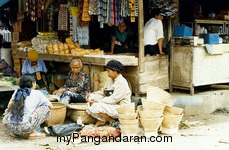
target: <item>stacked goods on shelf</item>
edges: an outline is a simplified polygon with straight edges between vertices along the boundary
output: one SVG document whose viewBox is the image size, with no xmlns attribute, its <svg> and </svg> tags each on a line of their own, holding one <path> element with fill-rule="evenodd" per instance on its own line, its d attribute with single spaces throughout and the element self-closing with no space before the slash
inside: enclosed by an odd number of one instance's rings
<svg viewBox="0 0 229 150">
<path fill-rule="evenodd" d="M 142 98 L 142 103 L 143 109 L 138 111 L 139 117 L 140 117 L 139 119 L 142 127 L 144 131 L 145 136 L 148 136 L 157 135 L 159 127 L 160 127 L 163 119 L 163 113 L 162 115 L 165 106 L 164 104 L 151 101 L 150 101 L 146 99 Z"/>
<path fill-rule="evenodd" d="M 88 49 L 80 48 L 80 45 L 76 42 L 74 43 L 71 38 L 66 38 L 66 43 L 51 43 L 47 45 L 46 49 L 48 54 L 64 55 L 77 56 L 83 56 L 87 54 L 104 54 L 104 51 L 99 49 L 94 49 L 96 50 L 91 49 Z"/>
<path fill-rule="evenodd" d="M 54 43 L 59 44 L 60 42 L 57 37 L 56 33 L 52 32 L 38 32 L 38 35 L 31 40 L 32 44 L 32 47 L 38 51 L 38 53 L 47 53 L 46 50 L 47 45 L 52 44 Z"/>
<path fill-rule="evenodd" d="M 119 114 L 118 113 L 118 118 L 120 122 L 120 127 L 122 135 L 137 135 L 139 126 L 139 122 L 137 118 L 137 113 L 135 111 L 135 103 L 129 103 L 131 104 L 127 104 L 123 106 L 116 108 L 116 110 L 117 110 Z"/>
</svg>

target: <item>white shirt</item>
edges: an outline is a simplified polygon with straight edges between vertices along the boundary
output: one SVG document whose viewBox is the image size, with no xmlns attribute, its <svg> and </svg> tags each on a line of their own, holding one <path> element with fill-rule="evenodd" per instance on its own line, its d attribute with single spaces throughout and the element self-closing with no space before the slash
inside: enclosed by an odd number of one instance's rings
<svg viewBox="0 0 229 150">
<path fill-rule="evenodd" d="M 31 91 L 30 96 L 27 96 L 24 102 L 25 102 L 24 105 L 24 114 L 22 123 L 23 123 L 27 122 L 29 118 L 32 113 L 37 107 L 46 105 L 47 106 L 51 105 L 51 103 L 44 95 L 41 91 L 37 90 L 30 89 L 32 90 Z M 17 90 L 16 89 L 12 96 L 12 100 L 16 99 L 14 98 Z"/>
<path fill-rule="evenodd" d="M 104 87 L 105 88 L 110 89 L 114 89 L 114 90 L 113 94 L 108 97 L 104 97 L 98 101 L 103 102 L 108 104 L 121 105 L 126 104 L 131 102 L 131 93 L 127 80 L 120 74 L 117 78 L 113 80 L 110 78 L 109 77 Z M 96 92 L 101 94 L 104 92 L 102 91 L 98 91 Z"/>
<path fill-rule="evenodd" d="M 153 18 L 151 19 L 145 24 L 144 29 L 144 46 L 149 45 L 154 45 L 158 43 L 158 39 L 164 38 L 163 32 L 163 28 L 162 21 L 158 19 Z"/>
</svg>

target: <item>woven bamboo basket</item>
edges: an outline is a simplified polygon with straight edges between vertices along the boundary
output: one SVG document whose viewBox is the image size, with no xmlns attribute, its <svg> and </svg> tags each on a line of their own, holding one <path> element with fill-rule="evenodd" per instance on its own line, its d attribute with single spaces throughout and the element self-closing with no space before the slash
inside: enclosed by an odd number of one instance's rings
<svg viewBox="0 0 229 150">
<path fill-rule="evenodd" d="M 140 118 L 140 121 L 141 125 L 143 128 L 145 132 L 157 132 L 159 128 L 160 127 L 163 120 L 163 117 L 159 117 L 161 118 L 154 118 L 150 119 Z"/>
<path fill-rule="evenodd" d="M 183 110 L 182 108 L 177 107 L 165 106 L 164 112 L 165 111 L 169 112 L 175 115 L 179 115 L 182 114 Z"/>
<path fill-rule="evenodd" d="M 70 118 L 72 121 L 77 122 L 78 117 L 81 117 L 82 119 L 82 123 L 87 124 L 94 124 L 96 121 L 96 119 L 94 118 L 86 112 L 86 105 L 88 104 L 84 103 L 73 103 L 75 104 L 70 104 L 68 105 Z"/>
<path fill-rule="evenodd" d="M 164 104 L 151 101 L 150 101 L 146 99 L 142 98 L 143 111 L 144 110 L 164 110 L 165 106 Z"/>
<path fill-rule="evenodd" d="M 137 123 L 136 125 L 120 125 L 121 133 L 125 135 L 131 135 L 139 133 L 138 132 L 139 127 Z"/>
<path fill-rule="evenodd" d="M 53 106 L 53 109 L 51 109 L 51 118 L 45 121 L 44 124 L 48 126 L 50 126 L 58 124 L 63 124 L 65 120 L 66 114 L 66 105 L 62 103 L 58 102 L 52 102 Z"/>
<path fill-rule="evenodd" d="M 131 103 L 129 104 L 128 104 L 121 106 L 117 108 L 116 109 L 119 114 L 126 114 L 135 113 L 135 103 Z"/>
<path fill-rule="evenodd" d="M 147 100 L 159 103 L 162 103 L 168 105 L 171 103 L 171 95 L 167 92 L 165 90 L 158 88 L 160 87 L 149 86 L 147 89 Z"/>
<path fill-rule="evenodd" d="M 120 119 L 127 120 L 132 120 L 137 118 L 137 113 L 133 113 L 129 114 L 118 114 L 118 118 Z"/>
<path fill-rule="evenodd" d="M 139 120 L 138 119 L 128 120 L 119 119 L 121 125 L 138 125 L 139 124 Z"/>
<path fill-rule="evenodd" d="M 181 120 L 182 120 L 183 114 L 179 115 L 164 115 L 164 118 L 162 123 L 162 127 L 170 129 L 177 128 L 178 127 Z"/>
<path fill-rule="evenodd" d="M 163 114 L 163 110 L 142 110 L 144 111 L 139 111 L 138 113 L 140 118 L 148 118 L 149 119 L 157 117 L 161 117 Z"/>
</svg>

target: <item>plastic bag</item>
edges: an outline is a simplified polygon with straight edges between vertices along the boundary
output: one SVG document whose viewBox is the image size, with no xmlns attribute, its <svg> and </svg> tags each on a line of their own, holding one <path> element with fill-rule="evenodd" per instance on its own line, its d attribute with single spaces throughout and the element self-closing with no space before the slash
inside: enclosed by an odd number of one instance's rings
<svg viewBox="0 0 229 150">
<path fill-rule="evenodd" d="M 71 124 L 56 125 L 47 127 L 46 129 L 45 127 L 45 131 L 49 134 L 53 136 L 67 136 L 72 134 L 73 132 L 82 130 L 82 125 L 80 125 L 76 123 L 69 123 Z"/>
</svg>

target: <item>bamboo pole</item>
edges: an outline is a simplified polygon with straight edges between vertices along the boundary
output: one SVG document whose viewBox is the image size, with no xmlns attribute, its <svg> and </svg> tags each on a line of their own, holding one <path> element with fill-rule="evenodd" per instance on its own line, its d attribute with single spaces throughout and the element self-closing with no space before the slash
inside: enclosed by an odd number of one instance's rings
<svg viewBox="0 0 229 150">
<path fill-rule="evenodd" d="M 139 67 L 139 72 L 141 73 L 145 71 L 144 68 L 145 68 L 144 65 L 144 56 L 145 58 L 144 53 L 144 31 L 143 33 L 144 25 L 144 17 L 143 4 L 143 0 L 138 0 L 138 32 L 139 48 L 139 61 L 138 59 L 139 63 L 138 61 Z"/>
</svg>

